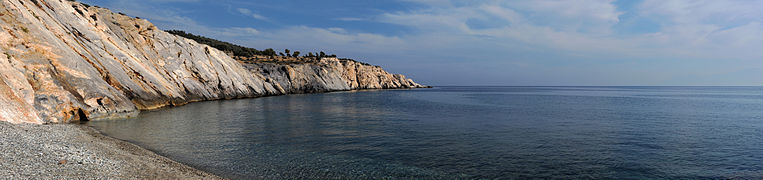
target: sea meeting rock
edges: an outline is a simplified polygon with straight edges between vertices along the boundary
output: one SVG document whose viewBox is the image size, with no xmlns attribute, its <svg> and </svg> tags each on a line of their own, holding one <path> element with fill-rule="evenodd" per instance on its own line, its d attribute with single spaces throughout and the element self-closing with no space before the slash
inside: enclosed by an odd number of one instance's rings
<svg viewBox="0 0 763 180">
<path fill-rule="evenodd" d="M 196 101 L 253 97 L 272 95 L 358 89 L 424 87 L 401 75 L 393 75 L 379 67 L 348 60 L 333 58 L 324 58 L 312 63 L 281 64 L 273 63 L 240 63 L 217 49 L 163 31 L 144 19 L 134 18 L 102 8 L 66 0 L 0 0 L 0 51 L 4 53 L 0 57 L 0 121 L 41 124 L 132 117 L 142 110 L 179 105 Z"/>
</svg>

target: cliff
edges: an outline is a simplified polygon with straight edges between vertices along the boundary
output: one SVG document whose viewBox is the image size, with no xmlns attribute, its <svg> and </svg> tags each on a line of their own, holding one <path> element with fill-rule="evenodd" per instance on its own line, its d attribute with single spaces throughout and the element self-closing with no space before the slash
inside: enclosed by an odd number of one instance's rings
<svg viewBox="0 0 763 180">
<path fill-rule="evenodd" d="M 103 8 L 93 7 L 66 0 L 0 0 L 0 49 L 3 53 L 0 57 L 0 120 L 16 123 L 62 123 L 83 120 L 93 120 L 131 117 L 141 110 L 180 105 L 196 101 L 253 97 L 282 94 L 377 88 L 403 88 L 424 87 L 401 75 L 392 75 L 378 67 L 336 58 L 324 58 L 315 63 L 296 63 L 290 64 L 268 63 L 240 63 L 219 50 L 160 30 L 148 21 L 117 14 Z"/>
<path fill-rule="evenodd" d="M 425 86 L 416 83 L 402 75 L 398 74 L 391 74 L 384 71 L 381 67 L 368 65 L 352 60 L 342 60 L 335 58 L 321 58 L 318 62 L 304 63 L 270 63 L 264 62 L 243 64 L 245 67 L 255 74 L 263 76 L 265 81 L 274 85 L 274 87 L 282 93 L 309 93 L 346 90 L 361 89 L 382 89 L 405 88 L 421 88 Z"/>
</svg>

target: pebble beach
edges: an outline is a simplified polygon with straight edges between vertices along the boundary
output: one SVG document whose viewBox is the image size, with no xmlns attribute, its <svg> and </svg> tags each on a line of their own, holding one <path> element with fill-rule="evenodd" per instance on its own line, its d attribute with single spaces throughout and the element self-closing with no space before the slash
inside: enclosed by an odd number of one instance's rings
<svg viewBox="0 0 763 180">
<path fill-rule="evenodd" d="M 11 179 L 99 179 L 105 178 L 126 179 L 222 179 L 217 176 L 176 162 L 133 144 L 120 140 L 105 136 L 94 129 L 85 125 L 73 124 L 52 124 L 48 125 L 14 124 L 0 121 L 0 147 L 3 151 L 0 155 L 0 177 Z"/>
</svg>

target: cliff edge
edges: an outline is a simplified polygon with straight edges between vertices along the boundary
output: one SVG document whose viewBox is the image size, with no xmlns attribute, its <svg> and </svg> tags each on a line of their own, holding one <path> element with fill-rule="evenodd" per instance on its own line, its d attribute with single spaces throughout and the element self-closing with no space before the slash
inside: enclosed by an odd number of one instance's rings
<svg viewBox="0 0 763 180">
<path fill-rule="evenodd" d="M 0 57 L 0 120 L 15 123 L 63 123 L 84 120 L 92 120 L 131 117 L 141 110 L 180 105 L 191 102 L 209 100 L 254 97 L 272 95 L 358 89 L 387 88 L 409 88 L 424 87 L 401 75 L 390 74 L 378 67 L 347 60 L 332 58 L 321 58 L 317 63 L 240 63 L 217 49 L 162 31 L 146 20 L 133 18 L 104 9 L 66 0 L 0 0 L 0 49 L 3 53 Z"/>
<path fill-rule="evenodd" d="M 274 63 L 268 62 L 244 63 L 244 67 L 250 70 L 252 73 L 262 77 L 265 81 L 273 85 L 281 93 L 291 94 L 296 93 L 311 93 L 348 90 L 361 89 L 384 89 L 407 88 L 420 88 L 427 87 L 414 82 L 400 74 L 392 74 L 388 73 L 378 66 L 369 65 L 352 60 L 333 58 L 329 57 L 327 58 L 320 58 L 317 62 L 301 63 Z"/>
</svg>

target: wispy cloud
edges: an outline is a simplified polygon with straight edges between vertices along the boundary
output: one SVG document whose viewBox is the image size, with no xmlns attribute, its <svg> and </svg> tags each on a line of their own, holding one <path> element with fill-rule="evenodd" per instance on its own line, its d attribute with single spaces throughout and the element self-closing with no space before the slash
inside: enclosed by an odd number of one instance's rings
<svg viewBox="0 0 763 180">
<path fill-rule="evenodd" d="M 609 53 L 596 53 L 604 51 L 637 57 L 653 57 L 656 53 L 667 58 L 712 58 L 732 57 L 761 58 L 761 54 L 752 52 L 763 32 L 759 23 L 763 15 L 752 6 L 730 1 L 646 1 L 636 9 L 636 14 L 662 20 L 663 27 L 659 32 L 653 33 L 626 35 L 616 33 L 613 26 L 619 23 L 621 14 L 611 1 L 514 1 L 510 2 L 495 2 L 462 6 L 439 6 L 413 11 L 396 12 L 383 14 L 380 19 L 384 22 L 412 27 L 428 33 L 435 31 L 445 32 L 455 35 L 470 35 L 477 37 L 491 37 L 497 41 L 512 42 L 520 42 L 539 45 L 558 50 L 565 50 L 574 53 L 582 52 L 594 57 Z M 500 25 L 487 28 L 477 28 L 472 22 L 478 22 L 488 23 Z M 724 25 L 729 20 L 738 21 L 733 25 Z"/>
<path fill-rule="evenodd" d="M 527 1 L 402 0 L 416 8 L 392 9 L 354 16 L 329 17 L 327 21 L 349 21 L 367 24 L 372 23 L 404 29 L 401 33 L 374 33 L 373 28 L 355 27 L 327 27 L 318 22 L 307 25 L 265 17 L 246 7 L 235 8 L 235 12 L 263 21 L 284 23 L 273 27 L 218 27 L 205 23 L 197 22 L 178 13 L 181 9 L 144 7 L 130 1 L 117 0 L 124 3 L 113 6 L 122 8 L 129 14 L 148 18 L 161 24 L 163 28 L 181 28 L 254 47 L 266 47 L 329 51 L 364 58 L 368 61 L 382 63 L 386 67 L 444 84 L 461 80 L 470 80 L 477 84 L 511 84 L 530 85 L 534 83 L 558 85 L 626 85 L 631 84 L 680 85 L 692 78 L 710 79 L 715 74 L 739 74 L 763 67 L 759 61 L 763 56 L 758 47 L 763 46 L 763 11 L 757 10 L 763 6 L 763 1 L 745 1 L 677 0 L 673 1 L 645 0 L 626 8 L 611 0 Z M 413 71 L 413 67 L 435 67 L 442 70 Z M 638 30 L 647 26 L 653 29 Z M 622 29 L 627 24 L 627 33 Z"/>
<path fill-rule="evenodd" d="M 110 3 L 108 7 L 114 11 L 127 13 L 129 15 L 149 19 L 163 29 L 193 29 L 197 32 L 215 32 L 214 28 L 198 22 L 192 18 L 182 15 L 183 10 L 174 8 L 153 6 L 148 3 L 136 3 L 130 0 L 115 0 Z M 151 1 L 164 3 L 179 2 L 190 3 L 197 2 L 200 0 L 151 0 Z"/>
<path fill-rule="evenodd" d="M 335 20 L 342 21 L 365 21 L 366 19 L 354 17 L 341 17 L 339 18 L 335 18 Z"/>
<path fill-rule="evenodd" d="M 230 28 L 223 28 L 221 32 L 221 35 L 228 37 L 244 37 L 260 35 L 262 33 L 258 30 L 253 28 L 247 27 L 232 27 Z"/>
<path fill-rule="evenodd" d="M 254 14 L 253 12 L 252 17 L 259 20 L 268 21 L 269 19 L 264 16 L 263 16 L 259 14 Z"/>
<path fill-rule="evenodd" d="M 237 8 L 236 10 L 242 14 L 247 15 L 251 14 L 252 13 L 251 10 L 244 8 Z"/>
<path fill-rule="evenodd" d="M 270 20 L 266 17 L 259 14 L 255 13 L 248 9 L 244 8 L 237 8 L 237 11 L 244 15 L 251 16 L 253 18 L 264 21 L 268 21 Z"/>
</svg>

